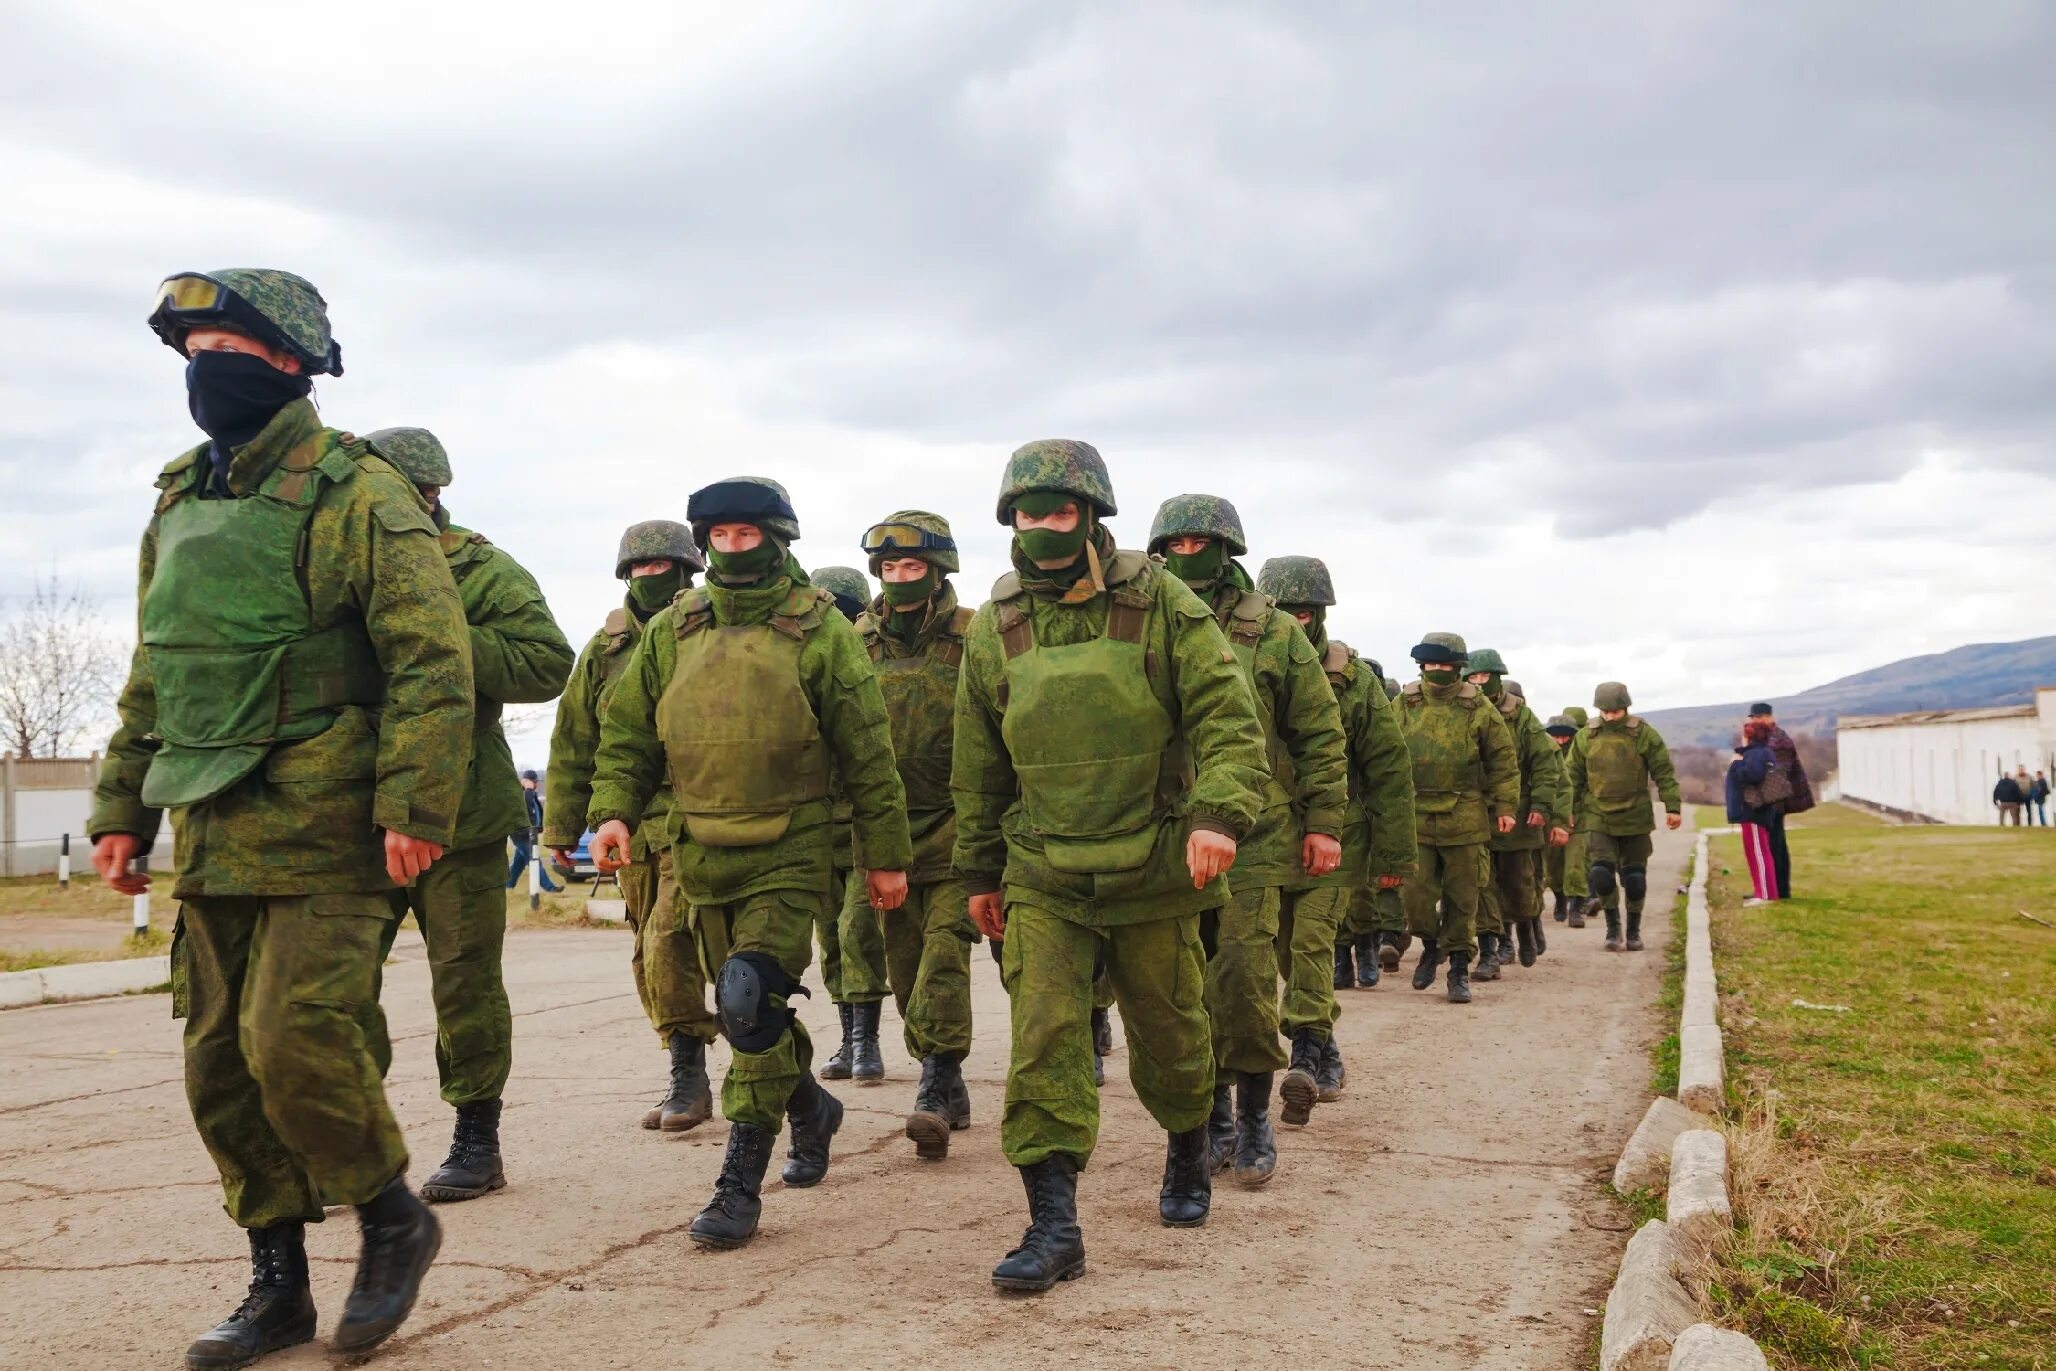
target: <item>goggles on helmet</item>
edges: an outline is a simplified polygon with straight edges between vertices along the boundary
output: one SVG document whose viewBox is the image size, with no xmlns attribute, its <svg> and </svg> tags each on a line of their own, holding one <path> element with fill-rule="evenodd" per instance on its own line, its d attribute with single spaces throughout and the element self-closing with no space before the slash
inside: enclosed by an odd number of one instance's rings
<svg viewBox="0 0 2056 1371">
<path fill-rule="evenodd" d="M 860 540 L 862 550 L 869 554 L 884 556 L 895 552 L 912 553 L 922 550 L 957 551 L 954 539 L 908 523 L 887 522 L 874 525 L 865 532 Z"/>
</svg>

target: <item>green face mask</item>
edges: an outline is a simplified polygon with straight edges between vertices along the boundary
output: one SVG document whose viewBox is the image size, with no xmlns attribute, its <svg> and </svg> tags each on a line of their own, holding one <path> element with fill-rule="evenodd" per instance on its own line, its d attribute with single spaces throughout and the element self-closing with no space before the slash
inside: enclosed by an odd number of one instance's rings
<svg viewBox="0 0 2056 1371">
<path fill-rule="evenodd" d="M 929 599 L 937 589 L 939 578 L 935 568 L 929 565 L 923 576 L 916 581 L 906 582 L 881 581 L 882 593 L 887 604 L 894 607 L 917 605 Z"/>
<path fill-rule="evenodd" d="M 756 579 L 783 564 L 785 552 L 775 539 L 766 536 L 757 546 L 746 551 L 729 553 L 713 550 L 708 553 L 710 568 L 724 580 L 741 582 Z"/>
<path fill-rule="evenodd" d="M 1442 664 L 1424 664 L 1421 669 L 1423 681 L 1429 685 L 1446 686 L 1455 684 L 1458 678 L 1458 670 L 1454 665 Z"/>
<path fill-rule="evenodd" d="M 1310 621 L 1302 625 L 1303 629 L 1311 644 L 1318 650 L 1325 650 L 1327 643 L 1327 637 L 1325 629 L 1325 606 L 1292 606 L 1288 610 L 1296 615 L 1300 612 L 1310 612 Z"/>
<path fill-rule="evenodd" d="M 655 612 L 668 604 L 685 585 L 686 573 L 684 567 L 675 565 L 669 571 L 629 578 L 629 595 L 637 607 L 647 612 Z"/>
<path fill-rule="evenodd" d="M 1165 553 L 1166 567 L 1174 576 L 1190 585 L 1208 584 L 1218 579 L 1222 571 L 1225 558 L 1225 547 L 1217 541 L 1212 541 L 1203 551 L 1191 554 Z"/>
<path fill-rule="evenodd" d="M 1068 564 L 1076 560 L 1083 551 L 1090 532 L 1087 521 L 1081 518 L 1077 527 L 1067 533 L 1045 528 L 1017 529 L 1015 539 L 1023 554 L 1030 561 L 1038 564 L 1049 563 Z"/>
<path fill-rule="evenodd" d="M 1485 683 L 1480 686 L 1481 691 L 1489 698 L 1496 700 L 1500 698 L 1503 692 L 1503 678 L 1496 674 L 1491 674 Z"/>
</svg>

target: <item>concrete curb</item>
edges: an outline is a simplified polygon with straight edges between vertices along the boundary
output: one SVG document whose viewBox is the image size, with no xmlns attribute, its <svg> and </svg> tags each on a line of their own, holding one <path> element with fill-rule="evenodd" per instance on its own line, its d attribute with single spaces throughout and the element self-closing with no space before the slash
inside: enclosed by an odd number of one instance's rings
<svg viewBox="0 0 2056 1371">
<path fill-rule="evenodd" d="M 1762 1351 L 1748 1336 L 1701 1323 L 1693 1325 L 1680 1334 L 1674 1343 L 1667 1371 L 1768 1371 L 1768 1364 Z"/>
<path fill-rule="evenodd" d="M 160 986 L 170 979 L 169 955 L 152 957 L 80 963 L 10 973 L 0 974 L 0 1009 L 23 1007 L 44 1003 L 115 996 Z"/>
<path fill-rule="evenodd" d="M 1664 1220 L 1650 1220 L 1629 1240 L 1614 1287 L 1608 1296 L 1603 1323 L 1600 1359 L 1601 1371 L 1665 1371 L 1677 1338 L 1698 1319 L 1696 1305 L 1676 1276 L 1688 1260 Z"/>
</svg>

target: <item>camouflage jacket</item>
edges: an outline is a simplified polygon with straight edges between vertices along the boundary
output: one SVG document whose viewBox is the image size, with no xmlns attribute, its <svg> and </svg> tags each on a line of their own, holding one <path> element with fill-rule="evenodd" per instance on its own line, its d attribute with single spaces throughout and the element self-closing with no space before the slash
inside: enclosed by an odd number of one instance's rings
<svg viewBox="0 0 2056 1371">
<path fill-rule="evenodd" d="M 957 687 L 971 611 L 960 608 L 954 588 L 946 578 L 924 609 L 911 639 L 888 630 L 888 610 L 882 596 L 875 599 L 855 627 L 877 669 L 891 719 L 895 757 L 907 796 L 908 819 L 915 852 L 908 879 L 921 884 L 949 878 L 957 831 L 955 809 L 949 786 Z"/>
<path fill-rule="evenodd" d="M 545 817 L 541 841 L 548 848 L 573 848 L 583 835 L 591 797 L 596 753 L 605 709 L 646 627 L 630 599 L 612 612 L 581 651 L 559 702 L 550 747 L 545 796 Z M 666 822 L 670 811 L 669 785 L 661 783 L 645 802 L 642 821 L 635 828 L 632 856 L 637 862 L 668 845 Z"/>
<path fill-rule="evenodd" d="M 1344 862 L 1334 875 L 1316 880 L 1301 874 L 1287 884 L 1295 890 L 1328 885 L 1356 885 L 1383 877 L 1412 875 L 1417 868 L 1412 762 L 1401 727 L 1399 710 L 1367 663 L 1348 645 L 1331 639 L 1321 651 L 1321 664 L 1337 700 L 1348 745 L 1350 800 L 1344 832 Z"/>
<path fill-rule="evenodd" d="M 1432 687 L 1419 679 L 1401 689 L 1402 722 L 1413 766 L 1417 836 L 1419 844 L 1445 846 L 1488 842 L 1499 816 L 1513 816 L 1519 800 L 1519 763 L 1510 732 L 1489 699 L 1471 683 Z"/>
<path fill-rule="evenodd" d="M 325 428 L 309 399 L 287 404 L 254 440 L 232 451 L 227 481 L 238 498 L 248 496 L 284 465 L 291 471 L 318 468 L 332 481 L 311 509 L 298 556 L 310 622 L 317 628 L 360 622 L 384 675 L 382 704 L 347 706 L 316 736 L 274 745 L 256 770 L 210 800 L 175 811 L 174 896 L 287 895 L 370 891 L 387 888 L 382 833 L 385 829 L 449 846 L 455 829 L 471 745 L 473 682 L 469 643 L 457 590 L 426 507 L 412 485 L 352 435 Z M 157 747 L 158 698 L 147 656 L 139 645 L 118 703 L 119 721 L 98 780 L 88 834 L 134 833 L 148 851 L 161 815 L 142 801 L 143 780 Z M 208 468 L 205 443 L 172 461 L 158 478 L 159 504 L 141 542 L 138 599 L 145 599 L 156 570 L 159 520 L 176 501 L 193 498 Z"/>
<path fill-rule="evenodd" d="M 1546 846 L 1548 830 L 1551 826 L 1569 827 L 1572 819 L 1557 746 L 1524 698 L 1504 689 L 1494 702 L 1511 735 L 1519 758 L 1520 790 L 1514 813 L 1517 824 L 1513 834 L 1494 834 L 1490 843 L 1494 850 L 1534 850 Z M 1530 816 L 1541 815 L 1541 825 L 1530 825 Z"/>
<path fill-rule="evenodd" d="M 1567 778 L 1579 828 L 1619 836 L 1645 835 L 1657 826 L 1649 791 L 1653 782 L 1668 813 L 1681 813 L 1680 788 L 1666 744 L 1654 727 L 1632 714 L 1620 720 L 1593 719 L 1572 741 L 1566 761 Z"/>
</svg>

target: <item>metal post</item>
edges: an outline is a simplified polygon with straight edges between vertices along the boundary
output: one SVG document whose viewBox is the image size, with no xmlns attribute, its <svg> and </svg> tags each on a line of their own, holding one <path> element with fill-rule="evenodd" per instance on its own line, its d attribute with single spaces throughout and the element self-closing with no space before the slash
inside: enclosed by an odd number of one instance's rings
<svg viewBox="0 0 2056 1371">
<path fill-rule="evenodd" d="M 134 896 L 132 902 L 132 927 L 136 934 L 146 933 L 150 925 L 150 896 L 147 888 Z M 148 874 L 148 858 L 146 854 L 133 862 L 133 869 L 139 874 Z"/>
<path fill-rule="evenodd" d="M 544 849 L 538 833 L 533 836 L 531 847 L 531 857 L 529 874 L 530 886 L 529 907 L 531 911 L 538 910 L 541 903 Z"/>
<path fill-rule="evenodd" d="M 61 834 L 58 868 L 59 885 L 61 890 L 68 890 L 70 882 L 71 861 L 70 850 L 70 833 Z"/>
<path fill-rule="evenodd" d="M 0 812 L 0 822 L 5 824 L 0 829 L 0 874 L 10 878 L 16 875 L 16 844 L 18 824 L 17 807 L 17 766 L 14 754 L 10 753 L 0 758 Z"/>
</svg>

